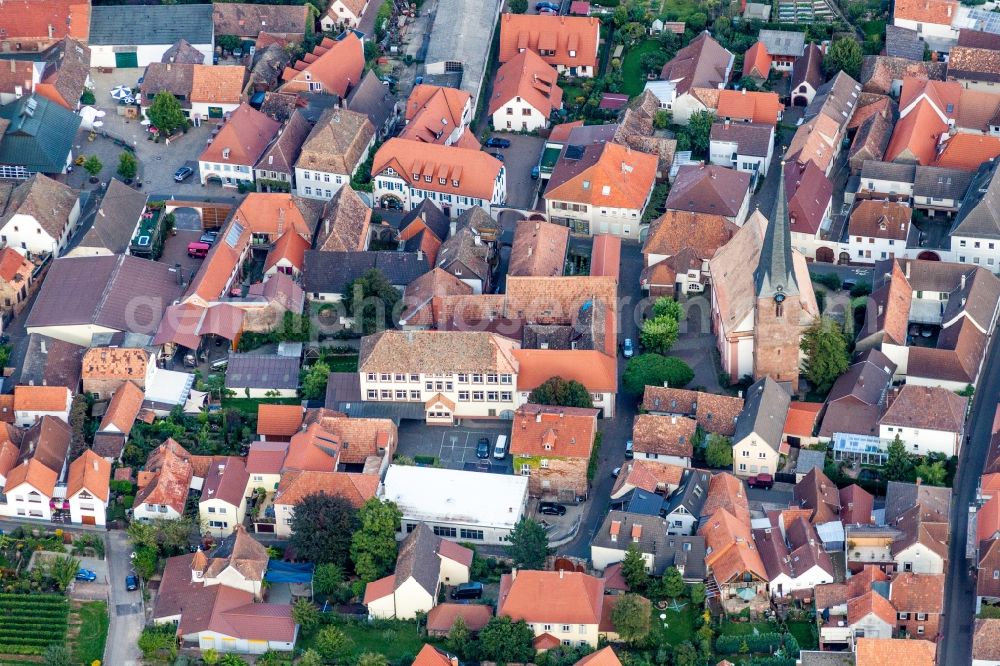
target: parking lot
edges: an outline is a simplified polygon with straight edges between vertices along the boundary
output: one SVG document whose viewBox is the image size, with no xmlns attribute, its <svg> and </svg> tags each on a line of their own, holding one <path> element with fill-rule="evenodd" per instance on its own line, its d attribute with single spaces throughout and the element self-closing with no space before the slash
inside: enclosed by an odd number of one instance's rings
<svg viewBox="0 0 1000 666">
<path fill-rule="evenodd" d="M 489 148 L 483 148 L 490 152 L 498 152 L 504 156 L 504 163 L 506 168 L 507 190 L 507 206 L 522 209 L 530 209 L 534 202 L 536 192 L 540 181 L 531 178 L 531 169 L 538 164 L 545 139 L 541 137 L 500 132 L 491 135 L 511 141 L 511 146 L 505 149 Z"/>
<path fill-rule="evenodd" d="M 435 427 L 414 421 L 404 421 L 399 427 L 399 439 L 398 454 L 413 459 L 420 458 L 434 458 L 437 463 L 446 468 L 471 471 L 480 471 L 504 474 L 513 474 L 512 460 L 509 454 L 502 460 L 497 460 L 492 456 L 498 435 L 506 435 L 509 443 L 510 427 L 508 422 L 478 426 L 450 428 Z M 476 450 L 478 442 L 485 437 L 489 442 L 489 459 L 481 459 L 477 457 Z"/>
</svg>

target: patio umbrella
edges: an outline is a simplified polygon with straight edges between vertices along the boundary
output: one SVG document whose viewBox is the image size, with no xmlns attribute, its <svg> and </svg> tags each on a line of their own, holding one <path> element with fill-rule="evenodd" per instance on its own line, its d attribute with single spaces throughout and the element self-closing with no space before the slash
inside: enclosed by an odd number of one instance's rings
<svg viewBox="0 0 1000 666">
<path fill-rule="evenodd" d="M 135 98 L 131 96 L 126 96 L 122 101 L 127 104 L 131 104 L 135 103 Z"/>
<path fill-rule="evenodd" d="M 118 85 L 111 90 L 111 96 L 115 99 L 122 99 L 127 97 L 132 94 L 131 88 L 123 85 Z"/>
<path fill-rule="evenodd" d="M 143 126 L 147 126 L 151 124 L 151 121 L 147 118 L 145 118 L 141 120 L 140 124 Z"/>
</svg>

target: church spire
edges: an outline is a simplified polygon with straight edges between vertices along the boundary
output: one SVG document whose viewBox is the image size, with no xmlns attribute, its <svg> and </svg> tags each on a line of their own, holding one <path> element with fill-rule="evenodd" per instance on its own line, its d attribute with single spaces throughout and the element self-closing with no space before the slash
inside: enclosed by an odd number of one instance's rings
<svg viewBox="0 0 1000 666">
<path fill-rule="evenodd" d="M 757 299 L 770 298 L 781 301 L 787 296 L 799 294 L 792 261 L 792 248 L 785 190 L 785 161 L 782 162 L 775 209 L 767 225 L 755 277 Z"/>
</svg>

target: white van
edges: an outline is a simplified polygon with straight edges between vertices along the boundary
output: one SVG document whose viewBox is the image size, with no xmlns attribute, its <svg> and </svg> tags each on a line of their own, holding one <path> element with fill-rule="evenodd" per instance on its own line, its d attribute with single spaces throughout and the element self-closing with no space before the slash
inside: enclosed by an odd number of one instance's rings
<svg viewBox="0 0 1000 666">
<path fill-rule="evenodd" d="M 507 435 L 499 435 L 494 450 L 493 457 L 498 460 L 502 460 L 506 457 Z"/>
</svg>

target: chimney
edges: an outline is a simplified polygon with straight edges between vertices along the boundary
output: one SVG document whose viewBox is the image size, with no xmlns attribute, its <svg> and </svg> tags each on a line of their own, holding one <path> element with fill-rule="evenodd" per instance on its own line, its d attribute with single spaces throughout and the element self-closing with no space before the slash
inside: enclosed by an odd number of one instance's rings
<svg viewBox="0 0 1000 666">
<path fill-rule="evenodd" d="M 426 222 L 426 211 L 421 211 L 420 216 L 422 221 L 425 222 Z"/>
<path fill-rule="evenodd" d="M 449 236 L 454 236 L 457 232 L 457 224 L 456 222 L 453 218 L 450 222 L 449 227 Z"/>
<path fill-rule="evenodd" d="M 746 88 L 743 88 L 741 91 L 741 92 L 745 97 L 747 90 L 746 92 Z"/>
<path fill-rule="evenodd" d="M 904 265 L 905 270 L 904 275 L 907 279 L 910 279 L 910 262 L 906 261 Z"/>
<path fill-rule="evenodd" d="M 966 275 L 962 273 L 960 280 L 960 287 L 963 291 L 964 290 L 966 286 Z"/>
<path fill-rule="evenodd" d="M 536 423 L 540 423 L 542 420 L 542 415 L 541 411 L 538 411 L 536 414 Z"/>
<path fill-rule="evenodd" d="M 17 61 L 13 59 L 12 58 L 9 62 L 10 72 L 12 73 L 16 73 L 16 65 Z"/>
<path fill-rule="evenodd" d="M 677 422 L 676 416 L 671 416 L 671 424 L 674 424 L 674 426 Z"/>
<path fill-rule="evenodd" d="M 518 572 L 516 567 L 512 568 L 512 569 L 510 574 L 512 583 L 515 579 L 516 581 L 517 574 Z"/>
<path fill-rule="evenodd" d="M 166 69 L 169 73 L 171 71 L 172 67 L 172 63 L 170 62 L 169 61 L 166 65 Z"/>
<path fill-rule="evenodd" d="M 424 258 L 424 254 L 422 250 L 417 250 L 417 260 L 421 262 Z"/>
<path fill-rule="evenodd" d="M 564 569 L 560 569 L 559 574 L 560 574 L 559 576 L 560 580 L 564 579 L 565 570 Z"/>
<path fill-rule="evenodd" d="M 530 258 L 532 256 L 533 252 L 533 247 L 529 246 L 527 253 L 527 256 Z"/>
<path fill-rule="evenodd" d="M 921 477 L 918 476 L 915 481 L 915 485 L 919 486 L 922 484 L 922 480 Z"/>
</svg>

